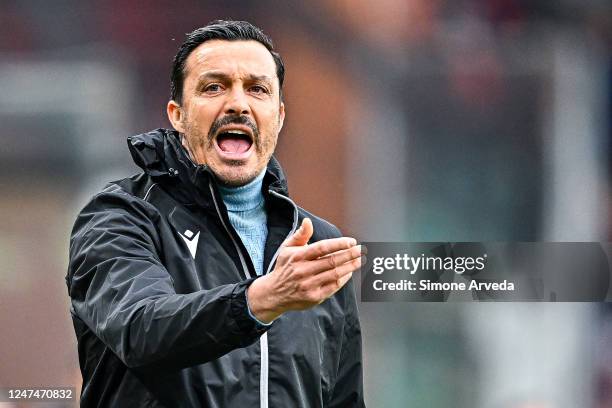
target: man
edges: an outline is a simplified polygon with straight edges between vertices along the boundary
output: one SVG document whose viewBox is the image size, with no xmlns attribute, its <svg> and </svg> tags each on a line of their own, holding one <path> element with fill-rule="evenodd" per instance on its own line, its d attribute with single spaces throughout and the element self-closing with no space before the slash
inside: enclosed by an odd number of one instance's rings
<svg viewBox="0 0 612 408">
<path fill-rule="evenodd" d="M 285 115 L 282 93 L 284 67 L 269 38 L 258 28 L 246 22 L 216 21 L 187 35 L 174 60 L 172 79 L 172 99 L 167 106 L 168 117 L 175 131 L 160 129 L 127 139 L 134 160 L 145 173 L 111 183 L 85 206 L 78 216 L 72 233 L 67 281 L 71 302 L 71 313 L 78 341 L 80 366 L 83 377 L 81 406 L 128 407 L 363 407 L 360 327 L 351 275 L 362 263 L 363 250 L 352 238 L 342 237 L 336 227 L 296 206 L 288 196 L 286 182 L 278 162 L 272 156 Z"/>
</svg>

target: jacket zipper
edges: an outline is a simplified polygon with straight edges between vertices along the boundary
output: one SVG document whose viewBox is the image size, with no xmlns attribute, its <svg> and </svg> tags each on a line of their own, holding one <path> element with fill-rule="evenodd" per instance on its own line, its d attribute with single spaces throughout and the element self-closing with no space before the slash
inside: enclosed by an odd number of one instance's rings
<svg viewBox="0 0 612 408">
<path fill-rule="evenodd" d="M 274 195 L 287 201 L 293 206 L 294 210 L 294 218 L 292 228 L 288 234 L 285 239 L 294 233 L 297 227 L 298 219 L 298 212 L 296 204 L 289 198 L 276 192 L 272 190 L 269 190 L 269 193 Z M 267 268 L 266 274 L 270 272 L 272 267 L 273 266 L 278 255 L 280 250 L 280 246 L 276 251 Z"/>
<path fill-rule="evenodd" d="M 219 217 L 224 228 L 230 237 L 232 242 L 236 249 L 239 256 L 242 267 L 247 279 L 251 278 L 251 275 L 249 271 L 245 260 L 241 250 L 233 235 L 225 222 L 220 210 L 214 191 L 212 184 L 212 181 L 209 182 L 209 187 L 217 213 Z"/>
<path fill-rule="evenodd" d="M 260 375 L 260 408 L 268 408 L 268 394 L 269 372 L 269 361 L 267 331 L 260 338 L 260 353 L 261 359 L 260 364 L 261 368 Z M 274 195 L 287 201 L 294 207 L 294 218 L 292 228 L 285 239 L 292 235 L 296 230 L 298 219 L 298 209 L 294 202 L 289 198 L 283 195 L 277 193 L 269 189 L 269 193 Z M 281 247 L 279 246 L 269 264 L 267 269 L 266 274 L 270 272 L 280 251 Z"/>
<path fill-rule="evenodd" d="M 260 338 L 260 408 L 269 408 L 268 395 L 269 371 L 269 361 L 267 331 Z M 226 224 L 221 213 L 214 191 L 211 180 L 209 187 L 217 213 L 224 228 L 230 237 L 237 251 L 245 274 L 248 278 L 252 278 L 241 250 Z M 289 202 L 294 207 L 294 218 L 292 227 L 285 239 L 292 235 L 296 230 L 298 219 L 298 212 L 297 207 L 291 199 L 272 190 L 269 190 L 269 193 Z M 282 247 L 279 246 L 272 258 L 265 274 L 270 272 Z"/>
</svg>

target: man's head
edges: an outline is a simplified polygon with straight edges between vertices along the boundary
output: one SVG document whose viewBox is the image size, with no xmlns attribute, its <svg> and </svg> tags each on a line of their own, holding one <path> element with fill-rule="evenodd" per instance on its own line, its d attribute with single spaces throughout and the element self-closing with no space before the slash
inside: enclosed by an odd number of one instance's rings
<svg viewBox="0 0 612 408">
<path fill-rule="evenodd" d="M 255 178 L 266 166 L 275 148 L 285 114 L 282 98 L 282 86 L 284 78 L 284 66 L 279 54 L 274 51 L 271 40 L 258 28 L 247 22 L 239 21 L 215 21 L 188 34 L 175 56 L 172 74 L 172 97 L 167 106 L 168 117 L 174 128 L 184 136 L 183 142 L 195 162 L 208 165 L 221 181 L 229 185 L 243 185 Z"/>
</svg>

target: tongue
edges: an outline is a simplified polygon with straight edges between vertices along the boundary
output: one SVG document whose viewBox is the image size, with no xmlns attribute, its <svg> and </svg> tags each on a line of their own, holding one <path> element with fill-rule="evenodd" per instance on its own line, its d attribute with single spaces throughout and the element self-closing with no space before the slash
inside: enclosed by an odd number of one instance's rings
<svg viewBox="0 0 612 408">
<path fill-rule="evenodd" d="M 250 143 L 246 140 L 238 138 L 225 138 L 219 142 L 219 146 L 222 150 L 226 152 L 237 153 L 243 153 L 247 151 L 250 147 Z"/>
</svg>

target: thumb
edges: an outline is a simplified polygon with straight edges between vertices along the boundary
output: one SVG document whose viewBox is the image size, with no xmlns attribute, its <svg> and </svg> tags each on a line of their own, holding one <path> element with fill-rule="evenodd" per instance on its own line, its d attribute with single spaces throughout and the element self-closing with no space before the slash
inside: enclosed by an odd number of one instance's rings
<svg viewBox="0 0 612 408">
<path fill-rule="evenodd" d="M 308 218 L 304 218 L 301 225 L 283 244 L 283 246 L 303 246 L 307 244 L 313 233 L 313 228 L 312 221 Z"/>
</svg>

